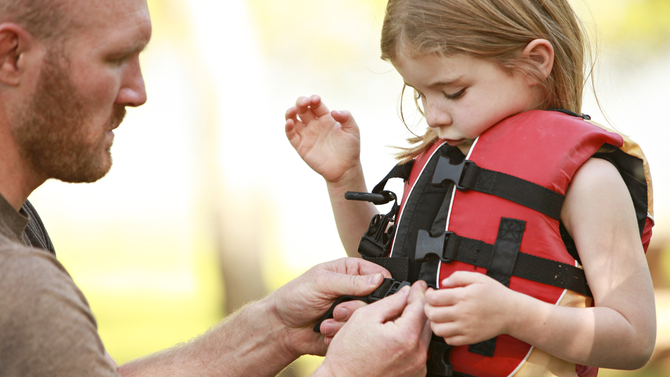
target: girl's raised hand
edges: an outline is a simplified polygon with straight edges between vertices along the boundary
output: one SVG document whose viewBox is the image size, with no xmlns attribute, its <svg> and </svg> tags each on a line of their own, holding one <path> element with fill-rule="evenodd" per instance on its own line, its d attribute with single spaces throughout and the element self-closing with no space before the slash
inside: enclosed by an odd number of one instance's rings
<svg viewBox="0 0 670 377">
<path fill-rule="evenodd" d="M 509 289 L 495 280 L 483 274 L 472 272 L 458 271 L 442 282 L 441 289 L 437 290 L 429 289 L 426 293 L 426 302 L 425 311 L 426 315 L 431 322 L 431 328 L 436 335 L 443 337 L 449 345 L 458 346 L 478 343 L 508 332 L 515 308 L 514 297 L 518 293 Z"/>
<path fill-rule="evenodd" d="M 355 169 L 360 164 L 360 134 L 358 126 L 348 111 L 330 111 L 321 101 L 320 96 L 314 95 L 309 97 L 301 97 L 296 101 L 296 105 L 288 109 L 285 116 L 286 120 L 285 129 L 287 137 L 302 159 L 314 170 L 325 178 L 327 182 L 339 182 L 347 172 Z"/>
</svg>

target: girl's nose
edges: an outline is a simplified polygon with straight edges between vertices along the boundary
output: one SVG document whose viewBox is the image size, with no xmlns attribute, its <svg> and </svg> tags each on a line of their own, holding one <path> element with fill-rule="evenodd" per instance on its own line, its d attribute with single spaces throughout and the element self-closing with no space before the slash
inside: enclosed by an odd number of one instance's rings
<svg viewBox="0 0 670 377">
<path fill-rule="evenodd" d="M 425 114 L 426 120 L 429 126 L 433 128 L 438 128 L 442 126 L 448 126 L 452 124 L 452 119 L 449 112 L 439 106 L 439 104 L 428 102 L 425 107 Z"/>
</svg>

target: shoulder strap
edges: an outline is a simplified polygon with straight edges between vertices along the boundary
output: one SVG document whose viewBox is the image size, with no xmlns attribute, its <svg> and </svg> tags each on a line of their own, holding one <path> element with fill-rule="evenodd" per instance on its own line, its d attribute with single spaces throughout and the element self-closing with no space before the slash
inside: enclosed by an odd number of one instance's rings
<svg viewBox="0 0 670 377">
<path fill-rule="evenodd" d="M 447 158 L 441 157 L 438 163 L 431 183 L 436 186 L 444 186 L 448 180 L 457 186 L 460 191 L 471 190 L 497 196 L 538 211 L 559 221 L 562 205 L 565 197 L 561 194 L 537 184 L 511 175 L 479 167 L 472 161 L 466 160 L 456 165 L 451 164 Z"/>
</svg>

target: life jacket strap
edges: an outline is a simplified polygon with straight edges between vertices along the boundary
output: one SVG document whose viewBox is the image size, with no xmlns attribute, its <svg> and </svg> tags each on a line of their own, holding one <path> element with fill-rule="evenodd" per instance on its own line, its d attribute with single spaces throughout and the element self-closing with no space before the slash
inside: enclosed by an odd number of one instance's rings
<svg viewBox="0 0 670 377">
<path fill-rule="evenodd" d="M 432 185 L 439 187 L 445 186 L 448 182 L 452 182 L 460 191 L 471 190 L 497 196 L 540 212 L 554 219 L 559 220 L 562 206 L 565 198 L 562 194 L 532 182 L 507 174 L 479 167 L 472 161 L 466 160 L 456 165 L 451 164 L 448 158 L 440 157 L 433 176 Z"/>
<path fill-rule="evenodd" d="M 428 373 L 425 377 L 438 377 L 455 376 L 452 367 L 449 361 L 449 354 L 453 346 L 447 345 L 444 339 L 433 334 L 429 347 L 429 357 L 426 364 Z"/>
<path fill-rule="evenodd" d="M 451 232 L 446 232 L 433 236 L 427 230 L 420 230 L 418 235 L 415 259 L 419 262 L 425 262 L 432 256 L 446 263 L 453 261 L 458 261 L 483 268 L 488 268 L 494 246 L 479 240 L 463 237 Z M 513 276 L 573 291 L 589 297 L 592 295 L 583 270 L 575 266 L 521 252 L 519 252 L 512 272 Z"/>
<path fill-rule="evenodd" d="M 333 312 L 335 307 L 341 303 L 353 300 L 359 300 L 369 304 L 382 299 L 395 293 L 405 286 L 409 286 L 411 284 L 406 281 L 399 281 L 392 279 L 385 278 L 381 285 L 372 293 L 366 296 L 351 296 L 349 295 L 341 296 L 319 320 L 316 324 L 313 329 L 314 332 L 320 333 L 320 326 L 323 321 L 330 318 L 333 318 Z"/>
</svg>

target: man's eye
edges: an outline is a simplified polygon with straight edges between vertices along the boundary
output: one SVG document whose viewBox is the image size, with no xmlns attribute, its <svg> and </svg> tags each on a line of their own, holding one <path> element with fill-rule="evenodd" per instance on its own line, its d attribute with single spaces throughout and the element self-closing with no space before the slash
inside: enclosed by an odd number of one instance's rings
<svg viewBox="0 0 670 377">
<path fill-rule="evenodd" d="M 460 98 L 465 94 L 466 88 L 463 88 L 463 89 L 453 94 L 449 94 L 444 92 L 443 93 L 445 97 L 446 98 L 450 100 L 455 100 Z"/>
</svg>

